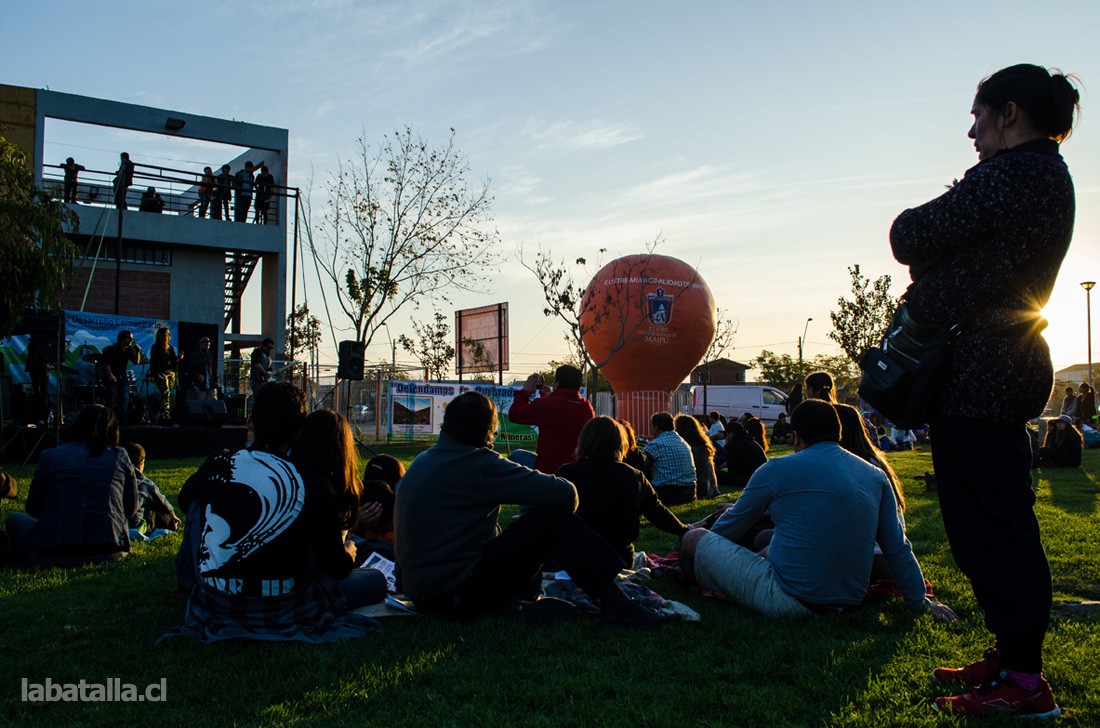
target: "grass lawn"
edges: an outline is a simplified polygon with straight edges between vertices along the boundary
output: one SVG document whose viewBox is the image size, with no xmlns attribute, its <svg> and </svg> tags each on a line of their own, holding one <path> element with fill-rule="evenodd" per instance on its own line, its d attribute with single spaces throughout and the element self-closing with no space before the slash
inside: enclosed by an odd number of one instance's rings
<svg viewBox="0 0 1100 728">
<path fill-rule="evenodd" d="M 887 602 L 842 616 L 778 622 L 708 599 L 670 582 L 655 582 L 654 589 L 699 611 L 703 621 L 643 633 L 604 628 L 587 618 L 574 625 L 531 627 L 491 618 L 461 625 L 428 618 L 387 618 L 383 634 L 330 647 L 239 642 L 205 646 L 184 638 L 153 645 L 162 632 L 182 621 L 183 599 L 176 592 L 172 562 L 179 536 L 135 547 L 133 556 L 120 565 L 65 571 L 0 571 L 1 724 L 206 726 L 241 725 L 653 725 L 834 725 L 881 726 L 960 725 L 966 721 L 940 717 L 929 708 L 932 698 L 947 692 L 931 684 L 930 671 L 941 664 L 961 665 L 975 658 L 991 643 L 969 587 L 950 559 L 936 500 L 914 476 L 932 469 L 928 451 L 891 456 L 906 487 L 908 531 L 927 578 L 963 620 L 951 627 L 909 612 L 900 602 Z M 1082 469 L 1038 471 L 1038 511 L 1054 576 L 1056 602 L 1100 599 L 1099 451 L 1086 451 Z M 1080 618 L 1056 609 L 1046 648 L 1046 671 L 1065 714 L 1062 725 L 1100 726 L 1100 617 Z M 55 682 L 101 682 L 114 677 L 140 686 L 166 679 L 167 701 L 160 703 L 25 703 L 20 700 L 21 679 L 42 683 L 48 676 Z M 199 460 L 150 461 L 147 473 L 172 497 Z M 663 554 L 676 549 L 673 537 L 646 526 L 637 548 Z M 12 467 L 23 491 L 19 501 L 2 503 L 3 514 L 21 509 L 32 468 Z M 676 508 L 683 521 L 703 516 L 714 502 Z M 389 450 L 408 461 L 416 449 L 395 447 Z M 1008 719 L 985 721 L 981 725 L 1017 725 Z"/>
</svg>

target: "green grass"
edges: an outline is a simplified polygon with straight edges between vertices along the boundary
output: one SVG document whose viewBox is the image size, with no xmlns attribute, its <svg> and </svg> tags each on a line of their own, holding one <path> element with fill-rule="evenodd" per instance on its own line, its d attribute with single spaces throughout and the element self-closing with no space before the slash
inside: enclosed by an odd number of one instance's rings
<svg viewBox="0 0 1100 728">
<path fill-rule="evenodd" d="M 810 725 L 897 726 L 964 725 L 965 721 L 938 717 L 929 707 L 932 698 L 947 692 L 930 684 L 931 669 L 942 664 L 963 664 L 991 643 L 969 586 L 951 561 L 935 499 L 914 476 L 932 469 L 927 451 L 891 456 L 907 490 L 909 537 L 938 595 L 958 611 L 962 624 L 948 627 L 890 601 L 843 616 L 777 622 L 698 595 L 670 582 L 655 582 L 654 589 L 699 611 L 703 621 L 644 634 L 601 627 L 592 619 L 565 626 L 527 627 L 492 618 L 461 625 L 428 618 L 387 618 L 383 634 L 338 645 L 322 646 L 234 643 L 206 646 L 181 638 L 155 647 L 158 636 L 182 619 L 183 599 L 176 593 L 172 563 L 178 536 L 136 547 L 130 560 L 115 566 L 70 571 L 0 571 L 0 646 L 4 669 L 0 684 L 0 723 L 39 725 L 277 725 L 314 726 L 353 725 Z M 1082 470 L 1040 470 L 1037 509 L 1053 571 L 1057 601 L 1100 598 L 1099 451 L 1087 451 Z M 1046 648 L 1047 672 L 1066 715 L 1062 725 L 1100 725 L 1100 621 L 1067 616 L 1056 609 Z M 167 702 L 154 704 L 22 703 L 19 688 L 21 678 L 73 682 L 114 677 L 141 685 L 167 678 Z M 147 472 L 170 495 L 174 496 L 198 460 L 151 461 Z M 646 526 L 637 547 L 662 554 L 677 548 L 673 537 Z M 675 509 L 685 521 L 710 511 L 711 502 Z M 32 468 L 12 468 L 25 493 Z M 418 449 L 414 447 L 389 449 L 408 461 Z M 22 508 L 22 499 L 3 504 L 4 513 Z M 985 721 L 981 725 L 1017 725 L 1008 719 Z"/>
</svg>

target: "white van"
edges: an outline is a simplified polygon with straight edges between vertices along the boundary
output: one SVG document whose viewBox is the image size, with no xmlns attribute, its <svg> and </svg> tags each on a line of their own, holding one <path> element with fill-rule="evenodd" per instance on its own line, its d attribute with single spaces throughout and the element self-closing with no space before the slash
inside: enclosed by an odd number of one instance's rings
<svg viewBox="0 0 1100 728">
<path fill-rule="evenodd" d="M 777 421 L 779 413 L 786 413 L 788 397 L 782 390 L 767 386 L 741 385 L 711 385 L 706 388 L 706 406 L 704 410 L 704 389 L 701 385 L 691 387 L 694 415 L 704 417 L 711 411 L 717 411 L 728 419 L 734 420 L 746 413 L 751 413 L 769 425 Z"/>
</svg>

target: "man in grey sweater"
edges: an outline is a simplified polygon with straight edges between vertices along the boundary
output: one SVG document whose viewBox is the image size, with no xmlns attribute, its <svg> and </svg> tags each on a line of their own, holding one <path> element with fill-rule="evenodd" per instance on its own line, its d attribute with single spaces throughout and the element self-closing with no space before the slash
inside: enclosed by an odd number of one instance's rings
<svg viewBox="0 0 1100 728">
<path fill-rule="evenodd" d="M 415 458 L 397 488 L 395 507 L 395 550 L 404 590 L 420 611 L 460 619 L 497 611 L 525 618 L 567 617 L 574 612 L 566 602 L 536 599 L 544 563 L 553 558 L 601 608 L 601 619 L 606 623 L 630 627 L 655 627 L 676 619 L 630 600 L 615 582 L 622 563 L 614 551 L 574 513 L 578 501 L 575 487 L 569 481 L 535 471 L 501 457 L 491 447 L 498 421 L 493 401 L 472 390 L 455 398 L 446 409 L 438 443 Z M 498 533 L 497 521 L 502 504 L 530 504 L 535 508 L 515 520 L 503 533 Z"/>
<path fill-rule="evenodd" d="M 904 523 L 885 473 L 839 446 L 841 424 L 832 404 L 819 400 L 805 400 L 792 415 L 795 454 L 769 461 L 755 472 L 735 504 L 718 519 L 709 531 L 699 527 L 685 534 L 681 547 L 682 569 L 696 577 L 702 587 L 720 592 L 739 604 L 772 616 L 805 616 L 839 611 L 858 605 L 865 596 L 876 542 L 882 551 L 907 603 L 946 621 L 958 620 L 949 606 L 927 600 L 922 573 L 904 532 Z M 768 510 L 775 524 L 774 535 L 764 557 L 734 543 Z"/>
</svg>

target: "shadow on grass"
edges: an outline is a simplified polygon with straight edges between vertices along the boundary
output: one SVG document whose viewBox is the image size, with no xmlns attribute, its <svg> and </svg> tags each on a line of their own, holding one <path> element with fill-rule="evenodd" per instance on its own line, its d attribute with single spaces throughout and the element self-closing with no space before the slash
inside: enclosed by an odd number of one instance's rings
<svg viewBox="0 0 1100 728">
<path fill-rule="evenodd" d="M 418 725 L 591 724 L 672 725 L 689 713 L 695 723 L 719 724 L 735 714 L 740 725 L 810 725 L 869 702 L 891 715 L 926 696 L 876 688 L 878 674 L 895 672 L 910 680 L 911 662 L 897 664 L 902 642 L 930 626 L 896 602 L 844 616 L 780 621 L 767 619 L 727 604 L 707 600 L 673 582 L 653 583 L 664 596 L 686 602 L 702 614 L 704 621 L 647 633 L 604 628 L 589 618 L 572 625 L 533 627 L 490 618 L 459 624 L 428 618 L 385 619 L 383 634 L 329 646 L 236 642 L 208 646 L 185 638 L 154 646 L 156 638 L 183 619 L 183 598 L 175 593 L 172 555 L 178 537 L 166 542 L 145 546 L 123 564 L 74 570 L 11 571 L 0 573 L 6 618 L 0 632 L 6 655 L 0 718 L 4 723 L 104 725 L 156 724 L 169 725 L 364 725 L 414 723 Z M 20 697 L 21 678 L 43 683 L 47 677 L 56 682 L 100 682 L 112 677 L 141 686 L 167 679 L 166 703 L 22 703 Z"/>
<path fill-rule="evenodd" d="M 1099 487 L 1095 475 L 1080 468 L 1067 468 L 1043 467 L 1038 470 L 1040 488 L 1049 487 L 1051 504 L 1069 514 L 1088 515 L 1095 511 Z"/>
</svg>

